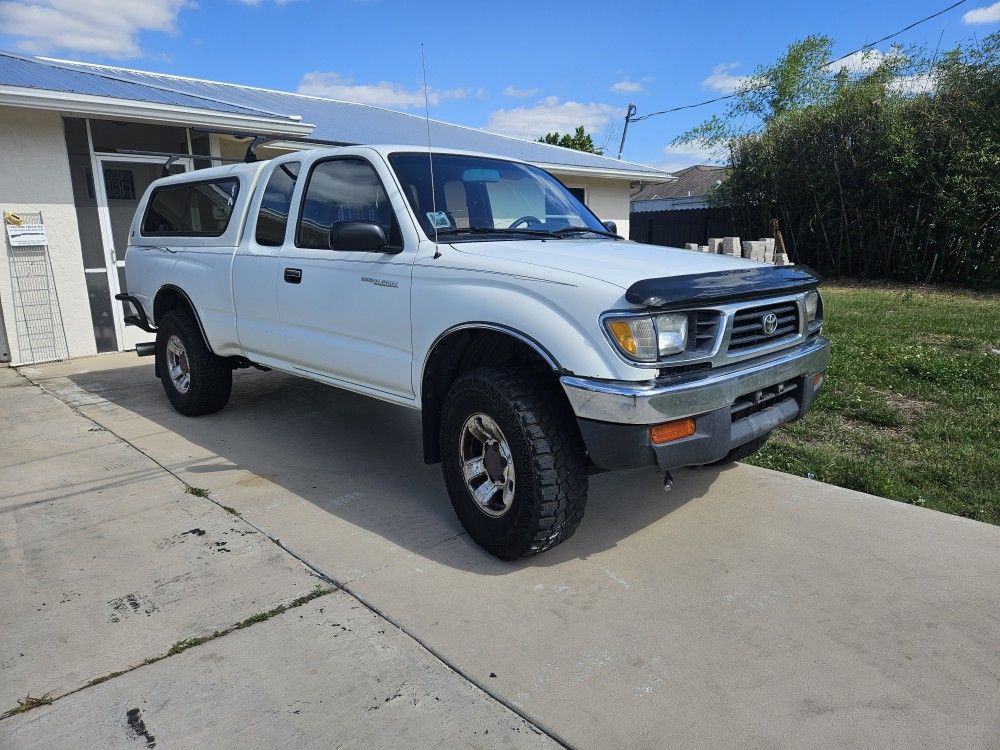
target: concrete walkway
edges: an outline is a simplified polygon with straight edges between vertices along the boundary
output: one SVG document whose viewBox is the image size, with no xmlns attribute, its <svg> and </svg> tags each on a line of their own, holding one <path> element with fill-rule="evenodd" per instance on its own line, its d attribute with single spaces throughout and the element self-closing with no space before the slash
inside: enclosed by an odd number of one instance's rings
<svg viewBox="0 0 1000 750">
<path fill-rule="evenodd" d="M 0 747 L 218 747 L 511 747 L 556 745 L 534 727 L 447 667 L 404 633 L 323 578 L 236 514 L 190 492 L 176 477 L 114 435 L 4 367 L 0 379 L 0 714 L 30 696 L 55 699 L 53 703 L 0 721 Z"/>
<path fill-rule="evenodd" d="M 275 373 L 238 372 L 233 397 L 226 411 L 193 420 L 172 412 L 147 360 L 112 355 L 22 370 L 21 372 L 111 434 L 98 436 L 119 453 L 160 465 L 156 478 L 184 488 L 171 474 L 235 512 L 235 516 L 204 499 L 235 528 L 259 529 L 404 631 L 380 627 L 427 660 L 427 673 L 444 670 L 456 683 L 448 715 L 462 717 L 473 703 L 508 719 L 506 735 L 490 730 L 489 744 L 511 738 L 520 745 L 529 734 L 512 734 L 520 719 L 501 704 L 510 705 L 551 737 L 576 747 L 995 747 L 1000 744 L 1000 528 L 748 466 L 680 472 L 673 493 L 664 496 L 654 471 L 607 474 L 591 478 L 591 501 L 578 535 L 554 551 L 518 564 L 501 563 L 479 550 L 462 532 L 446 496 L 438 469 L 421 463 L 418 414 Z M 100 740 L 121 729 L 122 708 L 144 685 L 164 684 L 156 670 L 174 670 L 174 679 L 197 683 L 198 706 L 179 706 L 175 700 L 141 709 L 174 730 L 205 714 L 238 718 L 270 710 L 266 730 L 294 737 L 292 719 L 276 720 L 284 707 L 277 693 L 215 688 L 228 667 L 214 668 L 204 662 L 216 648 L 225 665 L 243 655 L 242 668 L 263 679 L 286 663 L 311 662 L 310 637 L 283 636 L 282 620 L 317 628 L 324 596 L 274 619 L 207 643 L 0 724 L 0 745 L 7 732 L 47 740 L 69 725 Z M 240 566 L 248 589 L 271 581 L 305 582 L 272 601 L 289 601 L 317 580 L 286 561 L 249 560 Z M 170 536 L 137 511 L 129 524 L 144 524 L 133 560 L 160 553 L 149 541 Z M 243 741 L 264 729 L 253 723 L 231 723 L 194 736 L 227 744 L 232 724 L 243 726 Z M 363 721 L 361 701 L 341 707 L 343 717 L 355 717 L 357 733 L 337 737 L 381 737 Z M 309 690 L 340 696 L 336 673 L 320 668 Z M 65 437 L 56 421 L 30 427 L 53 441 Z M 13 695 L 67 686 L 16 682 Z M 35 614 L 23 606 L 13 625 L 30 633 Z M 338 652 L 339 639 L 321 647 L 331 664 L 351 657 Z M 434 743 L 465 744 L 469 736 L 435 734 Z M 76 475 L 63 488 L 45 489 L 43 495 L 79 492 Z M 464 681 L 418 647 L 417 641 L 464 675 Z M 43 657 L 17 675 L 67 668 L 42 666 Z M 257 639 L 251 660 L 236 639 Z M 3 593 L 26 583 L 3 577 Z M 153 461 L 117 441 L 117 435 Z"/>
</svg>

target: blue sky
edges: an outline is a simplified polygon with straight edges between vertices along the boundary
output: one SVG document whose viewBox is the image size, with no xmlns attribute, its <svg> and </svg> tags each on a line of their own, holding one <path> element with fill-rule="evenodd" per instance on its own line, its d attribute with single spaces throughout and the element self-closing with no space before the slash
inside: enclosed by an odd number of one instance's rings
<svg viewBox="0 0 1000 750">
<path fill-rule="evenodd" d="M 25 53 L 52 55 L 353 100 L 423 113 L 419 43 L 425 43 L 433 117 L 526 138 L 583 124 L 614 155 L 627 103 L 636 103 L 639 114 L 701 100 L 730 91 L 738 77 L 776 58 L 790 42 L 815 32 L 832 36 L 839 55 L 950 5 L 953 0 L 843 0 L 839 3 L 779 2 L 575 2 L 506 0 L 502 2 L 359 0 L 0 0 L 0 47 Z M 723 107 L 715 105 L 633 124 L 623 158 L 673 169 L 700 161 L 705 155 L 669 148 L 675 136 Z M 1000 30 L 1000 2 L 968 0 L 965 4 L 901 36 L 897 42 L 948 46 Z"/>
</svg>

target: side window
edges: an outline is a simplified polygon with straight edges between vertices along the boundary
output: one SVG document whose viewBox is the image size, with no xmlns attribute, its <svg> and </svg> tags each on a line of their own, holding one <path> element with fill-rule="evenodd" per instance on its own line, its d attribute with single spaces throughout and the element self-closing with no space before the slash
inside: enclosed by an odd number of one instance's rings
<svg viewBox="0 0 1000 750">
<path fill-rule="evenodd" d="M 151 196 L 143 219 L 141 233 L 145 236 L 178 236 L 217 237 L 226 232 L 239 191 L 239 180 L 235 178 L 181 183 L 155 189 Z"/>
<path fill-rule="evenodd" d="M 268 246 L 280 246 L 284 241 L 292 197 L 300 167 L 299 162 L 289 162 L 277 166 L 268 180 L 257 217 L 255 236 L 257 244 Z"/>
<path fill-rule="evenodd" d="M 386 193 L 374 168 L 366 160 L 355 158 L 341 158 L 317 163 L 313 168 L 307 184 L 297 229 L 297 245 L 304 248 L 329 249 L 329 233 L 333 224 L 342 221 L 361 221 L 379 224 L 385 232 L 390 244 L 397 247 L 401 244 L 399 229 Z"/>
</svg>

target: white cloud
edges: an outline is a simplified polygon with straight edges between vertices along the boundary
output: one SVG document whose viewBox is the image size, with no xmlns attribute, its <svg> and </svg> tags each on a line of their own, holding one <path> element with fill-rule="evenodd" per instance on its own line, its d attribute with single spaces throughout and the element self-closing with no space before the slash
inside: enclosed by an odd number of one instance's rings
<svg viewBox="0 0 1000 750">
<path fill-rule="evenodd" d="M 938 81 L 936 76 L 932 73 L 921 73 L 919 74 L 907 75 L 897 77 L 888 84 L 889 89 L 895 92 L 905 95 L 913 95 L 931 93 L 936 89 Z"/>
<path fill-rule="evenodd" d="M 877 49 L 864 50 L 853 53 L 842 60 L 835 61 L 827 66 L 833 73 L 845 69 L 849 74 L 858 75 L 866 75 L 872 73 L 882 64 L 887 61 L 899 60 L 905 63 L 905 53 L 897 47 L 892 47 L 889 51 L 884 53 Z M 898 76 L 888 83 L 889 90 L 904 95 L 914 95 L 933 92 L 936 87 L 937 79 L 934 74 L 925 72 Z"/>
<path fill-rule="evenodd" d="M 615 83 L 610 88 L 610 90 L 620 93 L 636 93 L 643 92 L 644 88 L 642 83 L 625 79 Z"/>
<path fill-rule="evenodd" d="M 512 85 L 509 85 L 503 89 L 502 94 L 505 96 L 523 98 L 534 96 L 538 93 L 538 88 L 518 88 Z"/>
<path fill-rule="evenodd" d="M 377 106 L 404 108 L 419 108 L 424 106 L 424 93 L 422 88 L 409 89 L 397 84 L 383 81 L 371 84 L 355 84 L 351 79 L 334 72 L 309 72 L 303 76 L 297 88 L 299 93 L 325 97 Z M 445 100 L 466 98 L 470 93 L 469 89 L 457 88 L 448 90 L 428 89 L 428 98 L 430 105 L 437 105 Z"/>
<path fill-rule="evenodd" d="M 884 53 L 877 49 L 859 50 L 840 60 L 835 61 L 825 66 L 832 72 L 836 72 L 845 68 L 849 74 L 867 74 L 873 72 L 885 61 L 900 60 L 905 58 L 904 53 L 897 47 L 892 47 L 888 52 Z"/>
<path fill-rule="evenodd" d="M 707 147 L 704 143 L 696 143 L 677 145 L 668 145 L 663 148 L 664 160 L 655 164 L 656 167 L 672 172 L 698 164 L 722 164 L 729 159 L 724 149 Z"/>
<path fill-rule="evenodd" d="M 497 110 L 491 113 L 484 129 L 496 133 L 529 139 L 535 139 L 553 131 L 562 133 L 571 132 L 581 125 L 590 133 L 604 129 L 613 118 L 624 114 L 618 106 L 601 103 L 583 103 L 572 101 L 561 101 L 556 97 L 550 96 L 529 107 L 525 106 Z"/>
<path fill-rule="evenodd" d="M 140 33 L 148 31 L 171 33 L 176 31 L 176 19 L 181 9 L 190 4 L 189 0 L 117 0 L 113 4 L 103 0 L 5 0 L 0 3 L 0 28 L 4 34 L 19 38 L 18 49 L 33 53 L 45 53 L 60 50 L 85 53 L 120 59 L 139 57 L 142 53 L 138 39 Z"/>
<path fill-rule="evenodd" d="M 738 67 L 741 63 L 735 62 L 723 63 L 713 66 L 712 73 L 700 83 L 703 87 L 723 93 L 733 93 L 751 79 L 750 76 L 739 76 L 731 74 L 730 71 Z"/>
<path fill-rule="evenodd" d="M 1000 2 L 996 2 L 991 5 L 973 9 L 965 13 L 962 19 L 965 24 L 973 25 L 976 24 L 987 24 L 1000 22 Z"/>
</svg>

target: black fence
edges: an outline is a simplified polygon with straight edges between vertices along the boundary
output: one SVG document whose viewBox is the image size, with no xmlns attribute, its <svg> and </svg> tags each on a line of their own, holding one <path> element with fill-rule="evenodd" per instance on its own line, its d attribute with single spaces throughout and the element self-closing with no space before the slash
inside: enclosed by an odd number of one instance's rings
<svg viewBox="0 0 1000 750">
<path fill-rule="evenodd" d="M 741 233 L 737 230 L 730 208 L 700 208 L 694 209 L 671 210 L 652 212 L 634 212 L 630 214 L 630 239 L 639 242 L 674 247 L 683 247 L 687 243 L 706 245 L 709 237 L 737 236 Z"/>
</svg>

